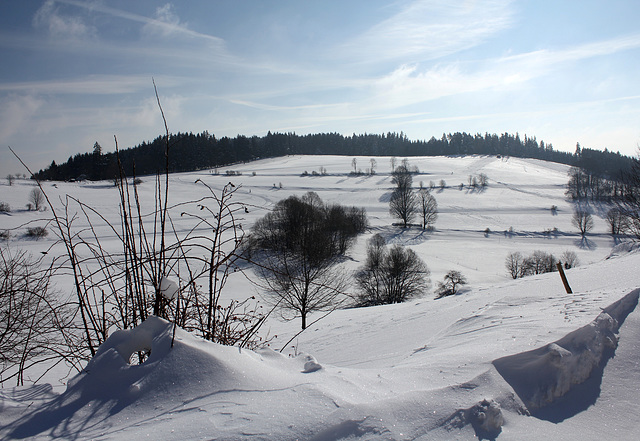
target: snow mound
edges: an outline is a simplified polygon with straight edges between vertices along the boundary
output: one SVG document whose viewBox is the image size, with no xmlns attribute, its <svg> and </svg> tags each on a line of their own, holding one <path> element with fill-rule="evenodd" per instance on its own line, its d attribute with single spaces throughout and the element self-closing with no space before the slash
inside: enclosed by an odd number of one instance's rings
<svg viewBox="0 0 640 441">
<path fill-rule="evenodd" d="M 260 409 L 255 407 L 256 398 L 269 391 L 275 400 L 269 411 L 282 415 L 290 404 L 298 399 L 302 404 L 310 394 L 316 398 L 316 406 L 330 409 L 332 400 L 315 389 L 308 391 L 309 373 L 314 378 L 324 369 L 313 357 L 305 354 L 290 358 L 268 349 L 254 351 L 225 346 L 202 340 L 177 327 L 173 346 L 173 324 L 156 317 L 150 317 L 136 328 L 116 331 L 103 343 L 85 369 L 68 383 L 66 391 L 39 409 L 26 415 L 7 428 L 10 438 L 25 438 L 47 434 L 54 437 L 71 438 L 82 432 L 83 437 L 100 437 L 105 429 L 102 422 L 108 417 L 108 426 L 130 425 L 132 421 L 148 421 L 150 415 L 165 415 L 193 408 L 192 402 L 198 402 L 202 408 L 212 404 L 235 409 L 233 413 L 242 422 L 242 411 L 252 415 L 258 414 Z M 143 364 L 129 364 L 129 358 L 139 351 L 151 351 L 148 359 Z M 313 404 L 300 411 L 306 420 L 318 410 Z M 216 432 L 222 436 L 238 433 L 238 428 L 231 426 Z M 208 417 L 213 419 L 228 418 L 229 412 Z M 286 429 L 293 438 L 301 436 L 292 429 Z M 96 433 L 86 428 L 95 426 Z M 290 415 L 293 420 L 300 415 Z"/>
<path fill-rule="evenodd" d="M 640 243 L 634 242 L 624 242 L 614 246 L 609 254 L 605 259 L 609 259 L 622 256 L 628 254 L 638 252 L 640 249 Z"/>
<path fill-rule="evenodd" d="M 304 358 L 305 361 L 304 366 L 303 373 L 310 373 L 315 372 L 321 369 L 322 369 L 322 365 L 319 364 L 314 357 L 310 355 L 306 355 Z"/>
<path fill-rule="evenodd" d="M 617 332 L 627 316 L 636 307 L 640 290 L 635 290 L 603 310 L 593 322 L 568 334 L 559 340 L 537 349 L 497 359 L 492 362 L 499 373 L 513 388 L 530 412 L 535 415 L 536 411 L 551 404 L 571 391 L 574 386 L 584 383 L 598 367 L 602 367 L 613 355 L 618 343 Z"/>
</svg>

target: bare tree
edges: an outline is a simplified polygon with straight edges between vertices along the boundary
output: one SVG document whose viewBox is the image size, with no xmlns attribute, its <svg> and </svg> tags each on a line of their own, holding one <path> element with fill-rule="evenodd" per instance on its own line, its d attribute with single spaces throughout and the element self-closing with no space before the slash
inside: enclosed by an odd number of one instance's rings
<svg viewBox="0 0 640 441">
<path fill-rule="evenodd" d="M 523 277 L 525 274 L 525 259 L 520 252 L 512 252 L 507 255 L 505 262 L 505 266 L 509 274 L 513 279 L 517 279 Z"/>
<path fill-rule="evenodd" d="M 40 211 L 40 210 L 45 202 L 45 198 L 43 193 L 40 188 L 33 188 L 29 195 L 29 202 L 35 211 Z"/>
<path fill-rule="evenodd" d="M 557 259 L 551 254 L 540 250 L 536 250 L 524 260 L 524 275 L 533 275 L 542 274 L 555 271 Z"/>
<path fill-rule="evenodd" d="M 351 164 L 354 170 L 353 171 L 354 174 L 358 173 L 357 172 L 357 158 L 354 157 L 351 162 Z"/>
<path fill-rule="evenodd" d="M 438 209 L 437 202 L 435 198 L 430 192 L 425 189 L 418 190 L 418 196 L 419 212 L 422 218 L 422 228 L 426 229 L 434 224 L 437 219 L 438 215 Z"/>
<path fill-rule="evenodd" d="M 436 300 L 437 299 L 447 296 L 454 295 L 458 292 L 459 286 L 467 284 L 467 279 L 463 276 L 461 272 L 456 270 L 450 270 L 444 277 L 444 282 L 439 282 L 438 285 Z"/>
<path fill-rule="evenodd" d="M 375 174 L 375 167 L 377 166 L 377 162 L 375 158 L 371 158 L 370 161 L 370 174 L 373 175 Z"/>
<path fill-rule="evenodd" d="M 359 306 L 378 305 L 384 303 L 382 267 L 386 251 L 386 242 L 380 234 L 376 234 L 368 240 L 367 253 L 367 258 L 364 267 L 356 273 L 356 282 L 361 292 L 358 302 Z"/>
<path fill-rule="evenodd" d="M 13 185 L 14 178 L 15 179 L 13 175 L 12 174 L 8 174 L 6 177 L 9 187 Z"/>
<path fill-rule="evenodd" d="M 587 210 L 577 209 L 574 213 L 572 219 L 572 223 L 580 232 L 583 236 L 593 228 L 593 219 L 591 215 Z"/>
<path fill-rule="evenodd" d="M 626 200 L 619 206 L 624 215 L 624 219 L 623 232 L 636 240 L 640 240 L 640 148 L 639 154 L 634 160 L 631 170 L 625 177 Z"/>
<path fill-rule="evenodd" d="M 405 228 L 408 225 L 418 212 L 418 201 L 416 196 L 412 189 L 412 184 L 413 178 L 406 165 L 400 165 L 392 174 L 392 182 L 397 185 L 391 196 L 390 201 L 390 214 L 395 217 L 401 219 Z"/>
<path fill-rule="evenodd" d="M 609 225 L 610 229 L 610 233 L 615 236 L 623 233 L 625 229 L 626 217 L 623 210 L 618 207 L 614 207 L 608 211 L 606 216 L 606 220 Z"/>
<path fill-rule="evenodd" d="M 579 260 L 576 253 L 573 251 L 567 250 L 562 254 L 560 259 L 565 269 L 569 269 L 575 267 L 579 265 Z"/>
<path fill-rule="evenodd" d="M 481 187 L 484 188 L 487 186 L 488 182 L 488 177 L 486 174 L 482 173 L 481 172 L 478 176 L 478 182 Z"/>
<path fill-rule="evenodd" d="M 554 255 L 540 250 L 536 250 L 530 255 L 525 257 L 519 252 L 513 252 L 507 255 L 505 262 L 505 266 L 510 276 L 515 279 L 531 275 L 541 274 L 556 271 L 556 266 L 557 260 Z"/>
<path fill-rule="evenodd" d="M 426 264 L 417 255 L 413 250 L 397 245 L 387 249 L 382 238 L 377 234 L 370 240 L 367 253 L 367 259 L 365 265 L 356 273 L 356 280 L 360 293 L 357 299 L 358 306 L 369 306 L 383 304 L 399 303 L 424 293 L 428 288 L 430 284 L 429 276 L 430 272 Z"/>
<path fill-rule="evenodd" d="M 308 313 L 336 308 L 344 298 L 343 296 L 348 284 L 347 274 L 335 265 L 351 244 L 347 236 L 354 236 L 366 229 L 366 222 L 362 218 L 364 211 L 357 209 L 339 209 L 335 206 L 326 206 L 316 193 L 310 192 L 301 197 L 292 196 L 277 203 L 273 210 L 254 224 L 251 237 L 252 260 L 256 263 L 255 269 L 262 282 L 270 303 L 280 308 L 285 318 L 300 317 L 302 329 L 306 329 Z"/>
</svg>

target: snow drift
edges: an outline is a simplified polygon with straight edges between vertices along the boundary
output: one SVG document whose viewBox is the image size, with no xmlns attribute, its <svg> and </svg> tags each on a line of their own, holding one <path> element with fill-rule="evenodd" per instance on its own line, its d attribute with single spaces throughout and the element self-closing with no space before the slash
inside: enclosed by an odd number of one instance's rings
<svg viewBox="0 0 640 441">
<path fill-rule="evenodd" d="M 596 320 L 541 348 L 497 359 L 486 365 L 484 373 L 460 383 L 444 387 L 433 387 L 434 372 L 420 365 L 380 369 L 350 369 L 321 364 L 309 354 L 286 357 L 269 349 L 254 351 L 224 346 L 201 340 L 178 328 L 172 348 L 173 324 L 152 316 L 135 329 L 114 332 L 102 346 L 83 372 L 70 381 L 65 392 L 0 430 L 0 435 L 12 439 L 37 438 L 79 438 L 121 439 L 127 433 L 150 433 L 165 439 L 244 439 L 248 437 L 279 440 L 308 439 L 319 441 L 346 439 L 491 439 L 502 436 L 503 428 L 513 416 L 525 412 L 522 402 L 532 414 L 573 391 L 576 385 L 594 377 L 594 371 L 606 361 L 616 347 L 618 330 L 625 318 L 636 306 L 640 290 L 635 290 L 603 310 Z M 133 353 L 150 350 L 149 358 L 140 366 L 128 363 Z"/>
<path fill-rule="evenodd" d="M 302 401 L 309 376 L 321 374 L 322 366 L 311 356 L 304 354 L 294 358 L 285 357 L 269 349 L 258 351 L 242 350 L 201 340 L 178 328 L 173 348 L 172 344 L 173 324 L 156 317 L 150 317 L 135 329 L 115 331 L 101 347 L 85 369 L 68 383 L 67 390 L 37 411 L 25 416 L 9 426 L 9 437 L 24 438 L 39 435 L 74 439 L 81 432 L 83 437 L 109 436 L 112 427 L 128 426 L 130 421 L 139 424 L 152 418 L 159 420 L 192 408 L 192 403 L 217 402 L 217 416 L 229 420 L 231 413 L 241 426 L 243 411 L 224 412 L 224 408 L 245 407 L 244 411 L 255 414 L 264 411 L 265 400 L 256 406 L 258 396 L 270 391 L 273 400 L 268 410 L 277 415 L 287 415 L 286 407 L 299 390 Z M 133 353 L 147 350 L 151 353 L 144 363 L 136 365 L 128 363 Z M 227 423 L 225 427 L 216 427 L 216 434 L 227 434 L 232 438 L 239 433 L 237 425 Z M 313 413 L 318 410 L 311 404 L 306 410 L 302 405 L 300 413 Z M 177 433 L 172 437 L 167 434 L 164 438 L 182 439 Z M 297 415 L 289 415 L 293 422 Z"/>
<path fill-rule="evenodd" d="M 537 349 L 497 359 L 493 363 L 497 370 L 513 388 L 529 410 L 535 415 L 538 410 L 553 403 L 559 398 L 567 394 L 574 386 L 584 383 L 598 367 L 602 368 L 613 355 L 618 343 L 617 333 L 628 314 L 636 308 L 640 291 L 636 289 L 608 307 L 591 323 L 570 333 L 561 339 Z"/>
</svg>

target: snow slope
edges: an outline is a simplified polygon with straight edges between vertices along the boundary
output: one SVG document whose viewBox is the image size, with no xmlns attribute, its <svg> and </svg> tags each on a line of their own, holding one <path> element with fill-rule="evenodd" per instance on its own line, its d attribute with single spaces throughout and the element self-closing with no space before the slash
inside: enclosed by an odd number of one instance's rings
<svg viewBox="0 0 640 441">
<path fill-rule="evenodd" d="M 0 439 L 274 439 L 278 440 L 399 439 L 447 440 L 452 439 L 640 439 L 638 384 L 640 380 L 638 291 L 640 254 L 635 246 L 619 245 L 614 251 L 603 220 L 596 215 L 596 229 L 586 243 L 570 231 L 571 205 L 562 197 L 567 168 L 537 161 L 480 157 L 411 159 L 426 173 L 418 180 L 446 180 L 450 186 L 465 182 L 467 174 L 486 173 L 490 178 L 489 188 L 480 193 L 448 187 L 436 196 L 442 212 L 434 233 L 400 232 L 393 228 L 383 200 L 391 187 L 387 174 L 349 178 L 350 157 L 293 157 L 282 160 L 265 160 L 240 166 L 244 191 L 256 208 L 245 222 L 259 217 L 279 198 L 313 189 L 325 200 L 367 207 L 373 230 L 414 248 L 432 269 L 434 281 L 449 269 L 459 269 L 470 278 L 470 287 L 458 295 L 434 301 L 432 294 L 404 304 L 336 311 L 311 326 L 280 353 L 267 349 L 253 352 L 204 342 L 178 329 L 172 348 L 172 325 L 154 317 L 134 330 L 114 332 L 88 366 L 58 395 L 45 386 L 0 389 Z M 565 294 L 558 273 L 508 280 L 502 263 L 509 250 L 528 252 L 540 248 L 558 255 L 566 249 L 577 251 L 584 265 L 566 272 L 575 294 Z M 100 191 L 96 202 L 110 211 L 109 188 L 90 188 L 88 184 L 59 184 L 56 190 L 88 197 Z M 272 347 L 278 349 L 297 331 L 298 323 L 270 320 L 269 332 L 279 334 Z M 194 176 L 185 174 L 172 176 L 173 198 L 192 197 Z M 127 364 L 131 352 L 151 346 L 152 356 L 140 367 Z M 252 288 L 235 279 L 226 295 L 240 297 L 250 294 Z M 364 236 L 353 250 L 351 265 L 356 268 L 364 255 Z M 28 242 L 15 237 L 10 246 L 23 245 L 35 252 L 49 241 Z M 16 226 L 43 213 L 13 213 L 9 218 Z M 299 177 L 301 171 L 327 167 L 329 176 Z M 483 234 L 485 227 L 502 232 L 511 225 L 518 234 Z M 16 201 L 29 189 L 23 182 L 11 191 Z M 199 176 L 218 184 L 229 178 L 204 173 Z M 550 238 L 540 232 L 555 225 L 562 233 Z M 557 217 L 550 213 L 549 206 L 558 205 Z"/>
</svg>

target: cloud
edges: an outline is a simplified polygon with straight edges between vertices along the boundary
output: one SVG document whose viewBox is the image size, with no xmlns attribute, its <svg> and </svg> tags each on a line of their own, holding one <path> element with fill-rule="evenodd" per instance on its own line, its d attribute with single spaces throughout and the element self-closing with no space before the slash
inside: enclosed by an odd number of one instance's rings
<svg viewBox="0 0 640 441">
<path fill-rule="evenodd" d="M 215 36 L 195 31 L 188 28 L 187 24 L 183 23 L 175 12 L 173 5 L 169 3 L 156 9 L 154 18 L 141 15 L 106 6 L 100 3 L 83 2 L 76 0 L 57 0 L 57 2 L 88 10 L 94 13 L 99 13 L 106 14 L 110 16 L 143 24 L 142 30 L 143 34 L 152 35 L 172 36 L 181 35 L 197 39 L 220 48 L 224 47 L 224 40 Z"/>
<path fill-rule="evenodd" d="M 47 0 L 43 5 L 36 13 L 33 18 L 32 23 L 35 28 L 47 30 L 50 36 L 57 38 L 70 39 L 76 39 L 96 36 L 96 28 L 85 23 L 82 17 L 78 16 L 65 15 L 61 13 L 54 0 Z"/>
<path fill-rule="evenodd" d="M 640 48 L 640 34 L 630 34 L 610 39 L 583 44 L 562 49 L 552 50 L 541 50 L 505 57 L 495 60 L 495 62 L 506 66 L 511 66 L 512 70 L 517 70 L 530 76 L 538 76 L 549 71 L 551 69 L 558 66 L 591 58 L 612 55 L 621 52 Z"/>
<path fill-rule="evenodd" d="M 164 37 L 176 34 L 185 33 L 190 33 L 187 24 L 181 23 L 180 19 L 175 12 L 173 5 L 169 3 L 156 9 L 154 19 L 146 20 L 141 32 L 146 35 L 160 35 Z"/>
<path fill-rule="evenodd" d="M 415 61 L 433 59 L 473 47 L 512 25 L 513 15 L 509 0 L 493 0 L 458 2 L 452 2 L 445 0 L 418 0 L 411 3 L 393 16 L 375 25 L 367 31 L 345 44 L 340 48 L 344 56 L 356 58 L 366 62 L 377 62 L 401 59 L 405 60 L 410 59 Z"/>
<path fill-rule="evenodd" d="M 32 95 L 27 95 L 19 96 L 15 95 L 2 100 L 2 106 L 0 106 L 0 140 L 8 140 L 14 135 L 22 131 L 32 129 L 31 121 L 44 104 L 44 100 Z"/>
<path fill-rule="evenodd" d="M 419 64 L 405 64 L 396 68 L 388 74 L 369 81 L 370 96 L 367 100 L 367 107 L 380 108 L 397 108 L 440 98 L 468 93 L 488 90 L 511 93 L 525 83 L 550 74 L 569 65 L 586 59 L 601 57 L 628 50 L 640 48 L 640 34 L 625 36 L 607 40 L 583 44 L 557 50 L 543 50 L 529 52 L 517 55 L 465 63 L 455 62 L 437 64 L 426 69 L 421 69 Z"/>
<path fill-rule="evenodd" d="M 91 75 L 86 77 L 64 80 L 36 81 L 32 82 L 10 83 L 0 83 L 0 91 L 21 92 L 25 92 L 45 94 L 60 94 L 64 95 L 77 94 L 102 95 L 123 94 L 130 94 L 144 89 L 151 90 L 151 77 L 143 75 L 133 75 L 129 76 L 119 75 Z M 166 86 L 175 85 L 178 81 L 169 77 L 162 76 L 162 84 Z"/>
</svg>

